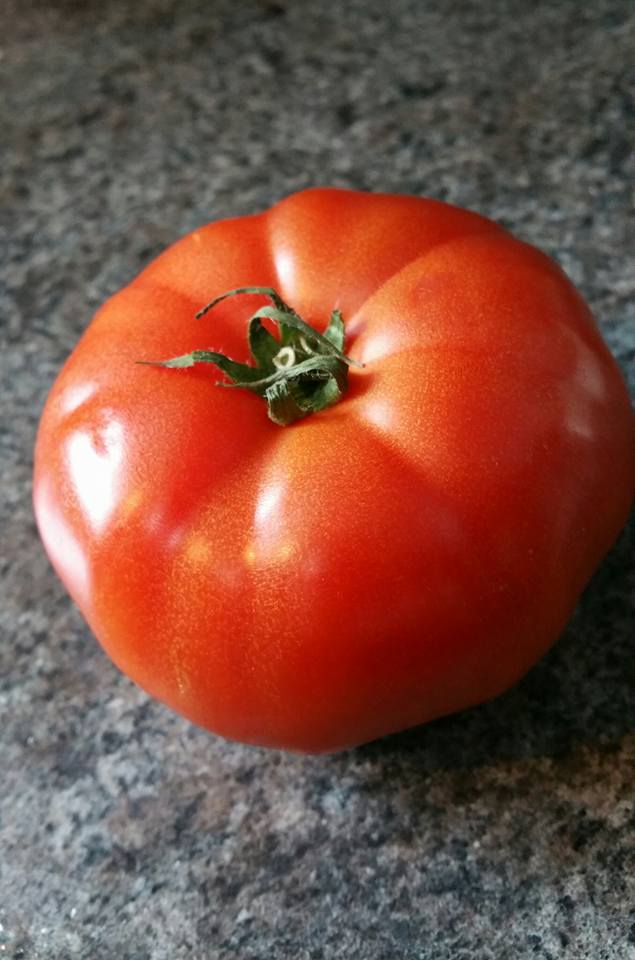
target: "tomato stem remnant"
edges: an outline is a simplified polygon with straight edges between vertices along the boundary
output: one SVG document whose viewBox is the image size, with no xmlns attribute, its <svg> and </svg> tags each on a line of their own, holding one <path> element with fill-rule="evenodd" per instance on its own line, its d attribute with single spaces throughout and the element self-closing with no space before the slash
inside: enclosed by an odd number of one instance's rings
<svg viewBox="0 0 635 960">
<path fill-rule="evenodd" d="M 219 352 L 199 350 L 163 361 L 137 361 L 141 363 L 177 368 L 191 366 L 198 363 L 213 363 L 227 376 L 228 381 L 218 382 L 218 386 L 244 388 L 266 399 L 270 419 L 283 426 L 333 405 L 341 399 L 347 387 L 349 366 L 363 366 L 343 353 L 345 335 L 343 319 L 339 310 L 333 310 L 327 329 L 323 335 L 308 324 L 287 304 L 272 287 L 242 287 L 227 292 L 211 301 L 195 314 L 199 320 L 220 302 L 232 296 L 243 294 L 259 294 L 267 297 L 272 305 L 259 308 L 248 320 L 248 342 L 254 365 L 240 363 Z M 277 324 L 279 337 L 274 336 L 261 322 L 266 319 Z"/>
</svg>

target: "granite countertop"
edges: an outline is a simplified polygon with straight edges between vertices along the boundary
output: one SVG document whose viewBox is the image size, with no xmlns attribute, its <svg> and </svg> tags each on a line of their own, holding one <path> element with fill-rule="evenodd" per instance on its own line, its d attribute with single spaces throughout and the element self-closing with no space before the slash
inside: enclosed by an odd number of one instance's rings
<svg viewBox="0 0 635 960">
<path fill-rule="evenodd" d="M 5 0 L 2 36 L 2 220 L 9 242 L 1 291 L 2 378 L 0 684 L 0 956 L 19 960 L 230 960 L 337 960 L 628 960 L 635 957 L 635 822 L 634 529 L 627 530 L 590 584 L 562 640 L 516 689 L 493 703 L 338 756 L 306 758 L 226 743 L 195 728 L 137 690 L 104 657 L 50 568 L 37 538 L 29 500 L 33 438 L 46 391 L 95 308 L 178 235 L 212 218 L 250 212 L 308 184 L 427 194 L 483 211 L 556 256 L 589 300 L 635 391 L 634 278 L 626 241 L 629 200 L 633 6 L 626 0 L 523 2 L 373 0 L 309 5 L 282 0 L 147 0 L 133 4 L 109 0 Z"/>
</svg>

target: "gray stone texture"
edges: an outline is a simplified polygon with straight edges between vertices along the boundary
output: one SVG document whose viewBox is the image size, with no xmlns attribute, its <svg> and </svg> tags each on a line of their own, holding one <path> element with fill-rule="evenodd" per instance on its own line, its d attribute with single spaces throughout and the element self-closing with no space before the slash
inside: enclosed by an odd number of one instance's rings
<svg viewBox="0 0 635 960">
<path fill-rule="evenodd" d="M 628 227 L 633 176 L 633 6 L 628 0 L 453 2 L 359 0 L 337 3 L 170 0 L 4 0 L 0 36 L 2 273 L 0 331 L 2 342 L 0 697 L 0 956 L 20 960 L 273 960 L 631 960 L 635 955 L 635 582 L 633 525 L 626 531 L 589 586 L 563 639 L 515 690 L 491 704 L 337 756 L 304 758 L 227 743 L 195 728 L 140 692 L 107 661 L 55 577 L 37 539 L 29 498 L 34 433 L 46 391 L 95 308 L 178 235 L 211 218 L 252 212 L 306 185 L 323 184 L 430 195 L 482 211 L 557 257 L 587 298 L 635 391 L 634 277 Z"/>
</svg>

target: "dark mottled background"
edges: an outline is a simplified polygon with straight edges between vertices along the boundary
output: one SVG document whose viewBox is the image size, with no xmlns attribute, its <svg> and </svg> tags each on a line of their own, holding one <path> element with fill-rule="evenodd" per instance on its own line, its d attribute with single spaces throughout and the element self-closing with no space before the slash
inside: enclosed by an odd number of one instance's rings
<svg viewBox="0 0 635 960">
<path fill-rule="evenodd" d="M 317 183 L 428 194 L 484 211 L 556 256 L 589 300 L 635 389 L 634 275 L 627 231 L 632 170 L 634 6 L 627 0 L 546 3 L 390 0 L 317 3 L 241 0 L 60 1 L 4 0 L 0 37 L 2 82 L 0 179 L 3 234 L 2 347 L 0 798 L 0 957 L 57 960 L 206 960 L 210 958 L 346 960 L 625 960 L 635 957 L 635 717 L 633 528 L 624 535 L 588 589 L 563 640 L 517 689 L 492 704 L 333 758 L 301 758 L 223 743 L 150 702 L 108 663 L 64 593 L 39 547 L 29 504 L 32 445 L 39 411 L 52 378 L 97 306 L 176 236 L 209 219 L 256 210 L 300 187 Z"/>
</svg>

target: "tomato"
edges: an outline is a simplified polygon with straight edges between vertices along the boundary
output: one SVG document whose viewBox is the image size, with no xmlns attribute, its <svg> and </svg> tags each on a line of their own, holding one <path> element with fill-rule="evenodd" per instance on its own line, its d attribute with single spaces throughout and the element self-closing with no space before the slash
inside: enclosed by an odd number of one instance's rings
<svg viewBox="0 0 635 960">
<path fill-rule="evenodd" d="M 137 684 L 198 724 L 239 741 L 306 751 L 334 751 L 468 707 L 499 694 L 520 678 L 560 634 L 582 589 L 626 520 L 635 484 L 635 421 L 624 382 L 583 300 L 554 262 L 483 217 L 433 200 L 315 188 L 289 197 L 264 213 L 210 224 L 181 239 L 100 309 L 58 377 L 43 412 L 36 449 L 34 503 L 41 535 L 53 565 L 107 653 Z M 135 364 L 213 348 L 244 364 L 251 363 L 246 338 L 246 319 L 269 301 L 261 294 L 230 295 L 199 320 L 193 315 L 211 298 L 244 285 L 271 288 L 309 325 L 324 331 L 334 307 L 345 319 L 347 384 L 337 403 L 283 427 L 271 420 L 262 399 L 249 390 L 216 388 L 223 375 L 203 363 L 179 370 Z M 262 327 L 268 338 L 276 328 L 270 316 Z"/>
</svg>

